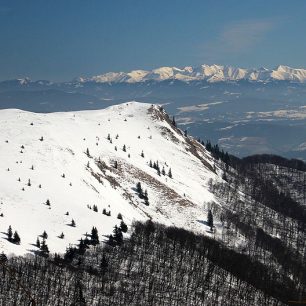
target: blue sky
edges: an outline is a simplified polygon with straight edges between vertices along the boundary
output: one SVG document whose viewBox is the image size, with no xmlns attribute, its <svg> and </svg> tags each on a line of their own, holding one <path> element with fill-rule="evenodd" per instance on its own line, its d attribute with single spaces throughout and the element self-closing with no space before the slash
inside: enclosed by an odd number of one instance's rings
<svg viewBox="0 0 306 306">
<path fill-rule="evenodd" d="M 109 71 L 127 71 L 133 69 L 150 69 L 162 66 L 194 66 L 204 63 L 210 64 L 214 63 L 246 67 L 274 67 L 280 64 L 306 68 L 306 0 L 214 0 L 210 1 L 200 0 L 115 0 L 26 0 L 0 0 L 0 80 L 29 76 L 33 79 L 68 80 L 78 76 L 90 76 Z"/>
</svg>

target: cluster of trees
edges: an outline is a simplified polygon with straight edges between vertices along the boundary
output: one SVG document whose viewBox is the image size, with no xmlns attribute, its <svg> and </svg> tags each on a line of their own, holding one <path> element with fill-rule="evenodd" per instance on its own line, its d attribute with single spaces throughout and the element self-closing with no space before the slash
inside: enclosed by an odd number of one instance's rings
<svg viewBox="0 0 306 306">
<path fill-rule="evenodd" d="M 15 244 L 20 244 L 21 240 L 19 235 L 17 231 L 14 231 L 14 234 L 11 226 L 12 225 L 10 225 L 7 232 L 7 237 L 8 241 L 9 241 Z"/>
<path fill-rule="evenodd" d="M 224 152 L 224 150 L 219 148 L 218 144 L 212 145 L 210 141 L 208 140 L 205 145 L 205 147 L 208 151 L 212 153 L 213 157 L 217 159 L 218 161 L 219 159 L 222 161 L 227 165 L 231 164 L 230 163 L 230 157 L 228 153 L 229 152 Z"/>
<path fill-rule="evenodd" d="M 140 182 L 139 181 L 136 185 L 136 190 L 138 195 L 140 199 L 144 199 L 145 205 L 149 206 L 149 201 L 148 194 L 147 190 L 143 191 L 142 187 Z"/>
<path fill-rule="evenodd" d="M 166 172 L 164 166 L 163 166 L 161 171 L 160 169 L 159 162 L 157 161 L 152 163 L 152 159 L 151 161 L 150 159 L 149 166 L 152 168 L 156 170 L 158 175 L 160 176 L 162 174 L 164 177 L 166 174 Z M 170 167 L 168 171 L 168 175 L 171 179 L 172 177 L 172 171 Z"/>
</svg>

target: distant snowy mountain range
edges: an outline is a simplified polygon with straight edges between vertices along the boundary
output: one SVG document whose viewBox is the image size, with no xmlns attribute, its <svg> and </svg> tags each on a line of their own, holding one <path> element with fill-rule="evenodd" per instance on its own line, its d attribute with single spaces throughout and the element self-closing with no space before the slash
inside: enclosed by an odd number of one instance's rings
<svg viewBox="0 0 306 306">
<path fill-rule="evenodd" d="M 171 67 L 162 67 L 151 70 L 133 70 L 129 72 L 108 72 L 103 74 L 90 77 L 78 77 L 69 82 L 56 83 L 46 80 L 33 81 L 28 77 L 0 82 L 1 85 L 5 84 L 27 86 L 34 82 L 39 86 L 49 86 L 57 84 L 80 84 L 89 82 L 92 83 L 137 83 L 149 81 L 156 81 L 177 80 L 185 82 L 196 81 L 206 81 L 211 83 L 215 82 L 234 81 L 245 80 L 257 82 L 282 81 L 287 81 L 303 83 L 306 82 L 306 69 L 298 68 L 292 68 L 287 66 L 281 65 L 273 69 L 268 69 L 263 67 L 259 68 L 251 68 L 249 69 L 229 66 L 217 65 L 216 64 L 210 65 L 203 64 L 203 65 L 196 67 L 187 66 L 183 68 Z"/>
<path fill-rule="evenodd" d="M 175 116 L 179 126 L 184 125 L 183 129 L 188 129 L 191 134 L 202 139 L 209 139 L 237 156 L 244 156 L 256 153 L 272 153 L 306 160 L 306 152 L 305 148 L 306 138 L 306 69 L 295 69 L 285 66 L 279 66 L 274 69 L 259 68 L 255 69 L 246 69 L 215 65 L 203 65 L 195 68 L 187 67 L 181 69 L 172 67 L 162 67 L 151 71 L 139 70 L 128 72 L 111 72 L 96 76 L 71 80 L 64 82 L 54 82 L 46 80 L 31 80 L 27 78 L 8 80 L 0 82 L 0 109 L 12 108 L 41 113 L 88 110 L 96 110 L 128 101 L 134 101 L 162 104 L 168 113 Z"/>
<path fill-rule="evenodd" d="M 197 67 L 188 66 L 183 68 L 169 67 L 162 67 L 151 70 L 135 70 L 128 72 L 110 72 L 100 75 L 94 76 L 90 78 L 79 78 L 78 81 L 83 82 L 93 81 L 100 83 L 116 83 L 121 82 L 134 83 L 152 80 L 157 81 L 161 81 L 173 79 L 180 80 L 186 82 L 200 80 L 206 80 L 209 82 L 232 81 L 242 80 L 257 81 L 266 82 L 264 81 L 279 80 L 284 80 L 298 82 L 306 82 L 306 69 L 295 69 L 284 65 L 280 65 L 274 69 L 260 68 L 250 69 L 238 68 L 229 66 L 213 65 L 204 65 Z"/>
</svg>

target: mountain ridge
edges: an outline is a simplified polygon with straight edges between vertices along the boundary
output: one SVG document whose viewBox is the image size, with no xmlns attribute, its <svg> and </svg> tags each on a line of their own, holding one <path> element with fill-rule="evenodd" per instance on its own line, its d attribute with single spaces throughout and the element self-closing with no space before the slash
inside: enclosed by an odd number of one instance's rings
<svg viewBox="0 0 306 306">
<path fill-rule="evenodd" d="M 278 65 L 277 67 L 270 69 L 264 67 L 256 68 L 244 68 L 227 65 L 221 65 L 213 64 L 211 65 L 203 64 L 199 66 L 186 66 L 181 68 L 175 67 L 164 66 L 149 70 L 138 69 L 127 72 L 122 71 L 116 72 L 112 72 L 112 71 L 89 77 L 78 76 L 71 81 L 58 82 L 54 82 L 46 80 L 41 80 L 33 81 L 28 77 L 1 81 L 0 83 L 17 83 L 15 85 L 26 86 L 32 83 L 36 83 L 40 85 L 49 85 L 70 83 L 75 84 L 79 84 L 91 82 L 96 83 L 137 83 L 149 81 L 155 81 L 159 82 L 169 80 L 177 80 L 185 82 L 197 81 L 218 82 L 235 81 L 246 80 L 254 82 L 288 81 L 294 82 L 306 83 L 306 69 L 300 68 L 294 68 L 284 65 Z"/>
<path fill-rule="evenodd" d="M 129 72 L 110 72 L 100 75 L 94 76 L 90 78 L 82 78 L 82 82 L 91 81 L 99 83 L 112 82 L 116 83 L 121 82 L 133 83 L 149 81 L 150 80 L 161 81 L 173 79 L 180 80 L 186 82 L 193 81 L 206 80 L 209 82 L 234 81 L 242 80 L 257 81 L 266 82 L 264 81 L 281 80 L 285 80 L 299 82 L 306 82 L 306 69 L 296 69 L 284 65 L 280 65 L 274 69 L 260 68 L 253 68 L 249 69 L 229 66 L 217 65 L 208 65 L 204 64 L 196 67 L 187 66 L 183 68 L 171 67 L 162 67 L 151 70 L 133 70 Z"/>
<path fill-rule="evenodd" d="M 95 225 L 101 236 L 110 234 L 114 226 L 122 221 L 116 218 L 119 213 L 123 216 L 123 220 L 130 226 L 133 220 L 146 220 L 152 218 L 166 224 L 177 224 L 195 231 L 205 232 L 206 226 L 196 221 L 201 215 L 204 220 L 206 211 L 202 207 L 204 201 L 210 201 L 214 197 L 208 190 L 208 180 L 219 176 L 213 168 L 213 161 L 209 152 L 202 146 L 186 136 L 172 125 L 164 110 L 159 106 L 145 103 L 129 102 L 97 111 L 86 111 L 63 113 L 39 114 L 12 109 L 0 111 L 1 122 L 0 147 L 2 157 L 0 163 L 0 211 L 3 215 L 0 226 L 0 249 L 20 254 L 36 251 L 34 243 L 44 230 L 49 234 L 48 243 L 51 252 L 64 252 L 68 244 L 74 244 Z M 21 236 L 21 245 L 15 245 L 7 241 L 5 233 L 10 224 Z M 143 191 L 148 190 L 148 204 L 137 193 L 136 188 L 137 182 L 141 182 Z M 150 162 L 159 164 L 159 171 L 150 166 Z M 65 235 L 65 239 L 58 238 L 62 231 Z M 181 163 L 176 163 L 172 158 L 178 158 Z M 97 206 L 97 213 L 92 209 L 93 205 Z M 76 226 L 71 226 L 72 219 L 76 222 Z M 103 210 L 112 215 L 102 214 Z M 184 211 L 188 208 L 188 214 Z"/>
</svg>

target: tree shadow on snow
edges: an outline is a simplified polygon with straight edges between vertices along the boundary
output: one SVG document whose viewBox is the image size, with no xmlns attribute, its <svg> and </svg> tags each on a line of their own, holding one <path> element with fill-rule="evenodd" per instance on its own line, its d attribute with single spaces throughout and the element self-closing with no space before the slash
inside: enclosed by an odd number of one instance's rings
<svg viewBox="0 0 306 306">
<path fill-rule="evenodd" d="M 208 222 L 204 220 L 197 220 L 198 223 L 205 225 L 209 227 Z M 208 233 L 212 233 L 214 231 L 211 231 L 210 229 L 205 231 Z"/>
</svg>

